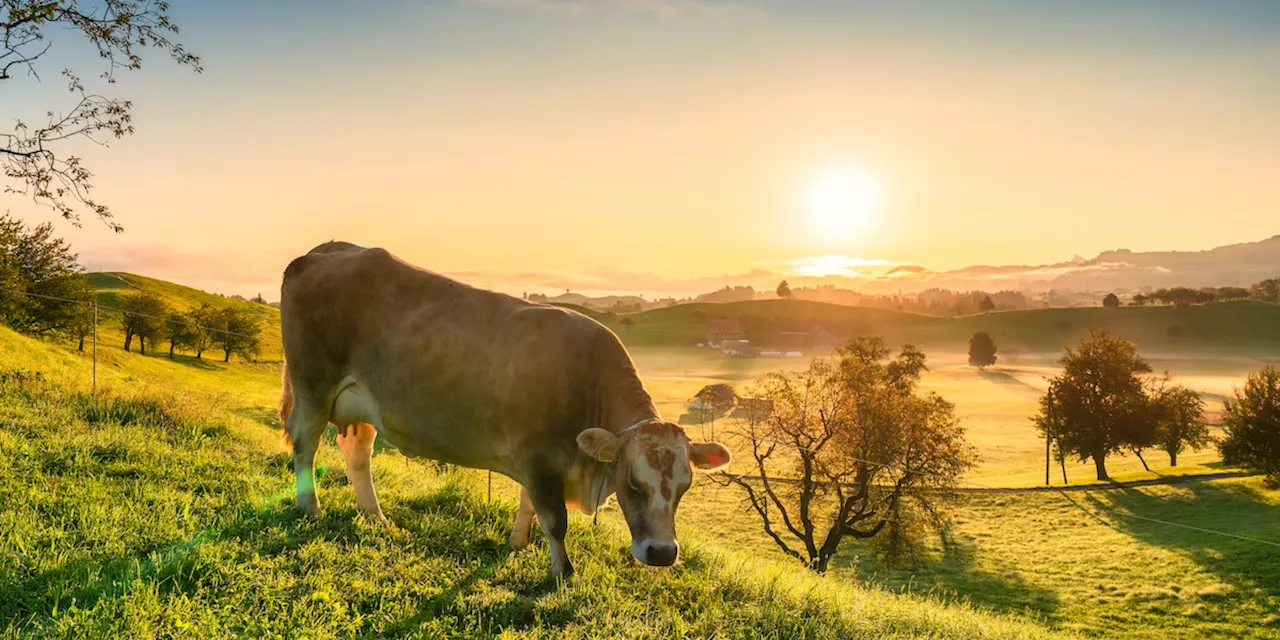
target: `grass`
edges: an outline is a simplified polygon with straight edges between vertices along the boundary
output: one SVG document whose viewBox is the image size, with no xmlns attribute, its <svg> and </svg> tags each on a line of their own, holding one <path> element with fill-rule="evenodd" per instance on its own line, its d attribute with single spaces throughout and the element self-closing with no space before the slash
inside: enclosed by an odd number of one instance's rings
<svg viewBox="0 0 1280 640">
<path fill-rule="evenodd" d="M 838 559 L 832 577 L 814 578 L 777 552 L 733 492 L 700 477 L 682 504 L 678 520 L 686 561 L 671 572 L 635 568 L 626 557 L 624 531 L 616 510 L 606 510 L 598 530 L 576 515 L 569 531 L 580 582 L 562 587 L 546 582 L 546 547 L 511 554 L 504 542 L 515 509 L 511 482 L 495 481 L 493 502 L 487 502 L 481 473 L 439 470 L 384 449 L 375 458 L 375 479 L 392 527 L 375 526 L 359 518 L 335 448 L 322 449 L 320 485 L 327 516 L 316 522 L 293 516 L 290 464 L 274 416 L 280 359 L 226 363 L 122 352 L 108 328 L 99 351 L 100 399 L 86 394 L 91 366 L 88 356 L 0 328 L 0 437 L 0 637 L 308 636 L 527 637 L 1042 637 L 1058 632 L 1122 638 L 1279 637 L 1280 581 L 1273 549 L 1107 514 L 1110 509 L 1280 541 L 1275 516 L 1280 496 L 1252 479 L 1085 494 L 965 495 L 956 503 L 951 545 L 931 548 L 908 570 L 877 567 L 864 550 L 852 545 Z M 969 480 L 1008 487 L 1043 483 L 1043 445 L 1027 422 L 1055 357 L 1026 350 L 1005 354 L 994 370 L 974 372 L 954 349 L 932 349 L 924 386 L 953 400 L 984 460 Z M 731 359 L 709 351 L 640 342 L 630 348 L 663 413 L 674 418 L 702 385 L 720 381 L 740 385 L 776 368 L 803 367 L 802 359 Z M 1267 351 L 1255 355 L 1157 352 L 1153 364 L 1205 393 L 1212 411 Z M 1177 470 L 1152 453 L 1153 474 L 1131 457 L 1108 461 L 1120 480 L 1223 469 L 1213 450 L 1183 457 Z M 125 274 L 112 286 L 155 289 L 177 306 L 196 304 L 209 294 Z M 1090 464 L 1069 465 L 1074 483 L 1091 479 Z"/>
<path fill-rule="evenodd" d="M 833 638 L 1050 637 L 1048 630 L 1003 616 L 816 578 L 792 567 L 693 544 L 682 565 L 666 572 L 635 567 L 628 558 L 621 524 L 612 519 L 596 530 L 579 517 L 571 524 L 571 545 L 580 573 L 576 584 L 549 583 L 545 546 L 514 554 L 504 543 L 516 506 L 511 498 L 485 501 L 474 472 L 443 472 L 387 451 L 375 456 L 375 472 L 390 527 L 359 518 L 335 448 L 324 448 L 320 486 L 328 512 L 317 521 L 293 514 L 290 460 L 272 426 L 209 406 L 198 394 L 92 394 L 6 363 L 0 380 L 0 637 L 341 637 L 382 635 L 400 637 L 713 637 Z"/>
</svg>

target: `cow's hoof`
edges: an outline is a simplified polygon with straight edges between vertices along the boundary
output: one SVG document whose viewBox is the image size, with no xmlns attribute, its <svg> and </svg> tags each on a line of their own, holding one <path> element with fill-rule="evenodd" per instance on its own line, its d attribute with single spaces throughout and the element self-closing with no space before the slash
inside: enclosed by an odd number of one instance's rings
<svg viewBox="0 0 1280 640">
<path fill-rule="evenodd" d="M 296 510 L 303 515 L 311 518 L 318 519 L 324 514 L 317 500 L 313 494 L 309 498 L 305 496 L 299 499 L 296 505 Z"/>
<path fill-rule="evenodd" d="M 530 535 L 526 533 L 522 535 L 518 533 L 512 533 L 509 539 L 509 545 L 513 550 L 518 551 L 525 549 L 530 543 Z"/>
</svg>

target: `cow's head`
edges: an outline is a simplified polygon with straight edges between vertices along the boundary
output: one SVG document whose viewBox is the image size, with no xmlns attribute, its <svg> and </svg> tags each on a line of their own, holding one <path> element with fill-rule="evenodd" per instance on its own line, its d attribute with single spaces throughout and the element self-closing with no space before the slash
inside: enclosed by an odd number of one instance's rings
<svg viewBox="0 0 1280 640">
<path fill-rule="evenodd" d="M 675 512 L 681 498 L 692 482 L 692 466 L 708 470 L 724 467 L 730 460 L 729 450 L 717 443 L 693 443 L 678 425 L 654 420 L 616 434 L 597 428 L 586 429 L 577 436 L 577 443 L 585 453 L 603 462 L 615 462 L 615 491 L 632 535 L 631 553 L 638 560 L 651 566 L 670 566 L 678 559 L 679 549 L 675 533 Z"/>
</svg>

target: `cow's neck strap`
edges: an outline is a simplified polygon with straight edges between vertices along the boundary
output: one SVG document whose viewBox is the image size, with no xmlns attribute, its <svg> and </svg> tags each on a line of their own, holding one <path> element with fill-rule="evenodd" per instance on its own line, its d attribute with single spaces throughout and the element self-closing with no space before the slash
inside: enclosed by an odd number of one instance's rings
<svg viewBox="0 0 1280 640">
<path fill-rule="evenodd" d="M 600 478 L 593 506 L 594 511 L 593 516 L 593 526 L 598 525 L 600 507 L 603 500 L 604 491 L 609 474 L 606 472 L 600 474 Z M 636 421 L 626 427 L 615 435 L 619 438 L 645 424 L 657 419 L 655 416 L 647 416 Z"/>
</svg>

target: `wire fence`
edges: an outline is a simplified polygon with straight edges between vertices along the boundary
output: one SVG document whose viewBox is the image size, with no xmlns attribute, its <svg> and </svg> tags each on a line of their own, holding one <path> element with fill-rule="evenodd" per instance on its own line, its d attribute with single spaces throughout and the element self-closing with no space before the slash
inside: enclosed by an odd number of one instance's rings
<svg viewBox="0 0 1280 640">
<path fill-rule="evenodd" d="M 164 317 L 147 314 L 119 307 L 101 304 L 95 300 L 87 299 L 75 299 L 42 294 L 16 289 L 0 289 L 0 292 L 40 299 L 78 305 L 84 305 L 93 309 L 92 326 L 92 358 L 93 362 L 92 383 L 93 392 L 96 393 L 98 385 L 98 345 L 99 309 L 104 309 L 121 313 L 126 317 L 131 316 L 157 320 L 167 324 L 187 326 L 199 329 L 206 332 L 239 337 L 252 340 L 258 337 L 251 335 L 203 325 L 170 317 Z"/>
</svg>

